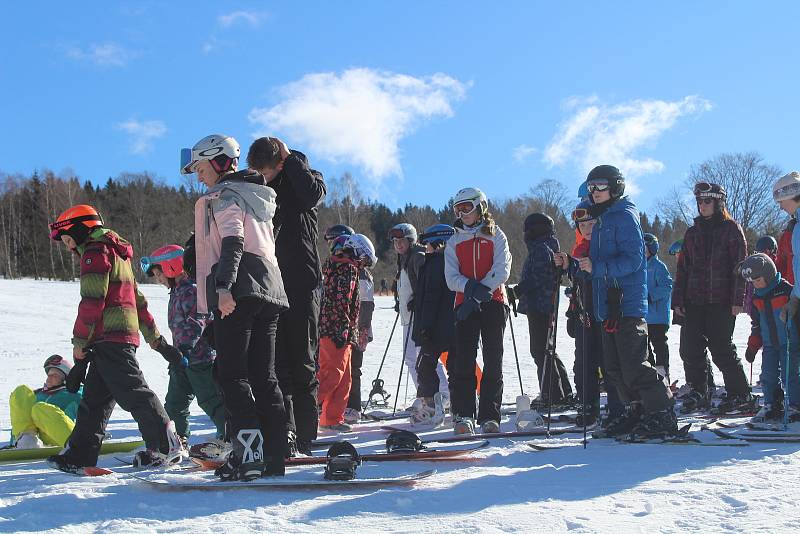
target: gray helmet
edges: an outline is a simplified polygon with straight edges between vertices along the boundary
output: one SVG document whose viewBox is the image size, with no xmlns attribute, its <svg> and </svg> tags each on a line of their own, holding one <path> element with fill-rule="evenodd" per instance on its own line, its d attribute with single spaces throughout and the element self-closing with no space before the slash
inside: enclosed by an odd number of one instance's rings
<svg viewBox="0 0 800 534">
<path fill-rule="evenodd" d="M 771 283 L 776 276 L 777 272 L 775 264 L 770 257 L 762 253 L 759 253 L 748 256 L 739 266 L 738 271 L 742 277 L 751 282 L 758 278 L 763 278 L 767 283 Z"/>
</svg>

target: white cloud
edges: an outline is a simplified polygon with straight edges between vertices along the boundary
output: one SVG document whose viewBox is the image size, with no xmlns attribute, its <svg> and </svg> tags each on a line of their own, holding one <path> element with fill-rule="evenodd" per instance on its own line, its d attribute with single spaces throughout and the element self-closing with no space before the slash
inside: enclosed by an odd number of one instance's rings
<svg viewBox="0 0 800 534">
<path fill-rule="evenodd" d="M 244 23 L 252 27 L 258 27 L 266 16 L 266 14 L 262 12 L 244 11 L 240 10 L 228 14 L 217 16 L 217 23 L 224 28 L 228 28 L 240 22 Z"/>
<path fill-rule="evenodd" d="M 513 149 L 512 154 L 514 159 L 519 163 L 523 162 L 538 151 L 536 147 L 529 146 L 525 144 L 521 144 Z"/>
<path fill-rule="evenodd" d="M 133 119 L 115 125 L 117 129 L 121 130 L 129 134 L 130 151 L 134 154 L 141 155 L 150 152 L 153 146 L 153 141 L 166 133 L 167 129 L 165 125 L 162 121 L 140 121 Z"/>
<path fill-rule="evenodd" d="M 665 131 L 671 129 L 680 117 L 700 114 L 713 108 L 710 102 L 695 95 L 691 95 L 677 101 L 649 100 L 637 100 L 615 105 L 602 104 L 596 97 L 584 98 L 571 98 L 565 101 L 565 109 L 573 114 L 559 126 L 559 130 L 543 152 L 543 160 L 549 167 L 571 165 L 579 167 L 584 172 L 600 164 L 611 164 L 617 166 L 628 176 L 640 176 L 646 174 L 660 172 L 664 169 L 664 163 L 653 158 L 640 156 L 639 152 L 646 147 L 651 147 Z"/>
<path fill-rule="evenodd" d="M 452 104 L 464 97 L 469 85 L 441 73 L 419 78 L 407 75 L 356 67 L 342 73 L 313 73 L 279 89 L 282 101 L 270 108 L 254 108 L 249 115 L 250 121 L 260 126 L 257 135 L 274 134 L 286 135 L 294 142 L 307 147 L 317 155 L 335 163 L 348 162 L 363 168 L 375 184 L 388 175 L 402 176 L 399 141 L 411 133 L 426 120 L 438 116 L 451 117 L 453 113 Z"/>
<path fill-rule="evenodd" d="M 136 54 L 115 43 L 110 42 L 101 44 L 93 43 L 84 49 L 74 46 L 66 47 L 66 52 L 67 56 L 73 59 L 90 62 L 100 66 L 105 66 L 122 67 Z"/>
</svg>

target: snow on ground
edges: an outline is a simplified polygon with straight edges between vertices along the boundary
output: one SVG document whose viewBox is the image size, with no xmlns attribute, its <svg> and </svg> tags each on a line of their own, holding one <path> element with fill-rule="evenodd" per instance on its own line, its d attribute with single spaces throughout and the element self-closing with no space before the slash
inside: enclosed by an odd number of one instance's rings
<svg viewBox="0 0 800 534">
<path fill-rule="evenodd" d="M 799 444 L 752 444 L 748 447 L 706 447 L 651 445 L 623 445 L 605 440 L 591 441 L 584 451 L 577 436 L 549 440 L 577 446 L 535 453 L 521 440 L 497 440 L 475 455 L 482 460 L 451 463 L 401 462 L 363 466 L 358 473 L 405 474 L 435 467 L 439 473 L 410 489 L 352 489 L 344 491 L 287 491 L 251 490 L 197 492 L 159 491 L 123 475 L 93 478 L 78 478 L 48 469 L 44 462 L 0 465 L 0 531 L 127 532 L 227 531 L 338 532 L 505 532 L 518 531 L 581 532 L 778 531 L 796 530 L 795 484 L 800 463 Z M 10 432 L 8 396 L 17 384 L 40 385 L 43 381 L 42 360 L 51 353 L 72 354 L 69 341 L 78 298 L 77 283 L 0 280 L 0 442 L 7 440 Z M 363 386 L 366 395 L 380 363 L 395 316 L 388 296 L 378 298 L 374 322 L 375 338 L 365 356 Z M 526 393 L 535 395 L 535 368 L 529 354 L 527 322 L 521 315 L 513 321 Z M 139 350 L 139 359 L 149 384 L 163 399 L 168 381 L 165 361 L 148 347 Z M 393 337 L 383 374 L 387 389 L 394 395 L 401 356 L 400 328 Z M 519 391 L 511 335 L 506 331 L 505 402 L 512 402 Z M 159 286 L 142 286 L 159 326 L 166 329 L 166 291 Z M 116 439 L 138 434 L 130 415 L 117 408 L 108 429 Z M 213 433 L 211 423 L 195 404 L 192 409 L 193 442 Z M 374 423 L 362 425 L 357 445 L 378 449 L 384 436 Z M 672 379 L 683 379 L 677 348 L 678 328 L 670 331 Z M 562 328 L 558 339 L 559 353 L 571 371 L 574 345 Z M 737 322 L 736 341 L 741 348 L 746 342 L 748 320 L 741 316 Z M 102 457 L 101 465 L 116 467 L 112 457 Z M 408 387 L 408 403 L 413 396 L 413 387 Z M 401 397 L 405 397 L 405 380 L 401 385 Z"/>
</svg>

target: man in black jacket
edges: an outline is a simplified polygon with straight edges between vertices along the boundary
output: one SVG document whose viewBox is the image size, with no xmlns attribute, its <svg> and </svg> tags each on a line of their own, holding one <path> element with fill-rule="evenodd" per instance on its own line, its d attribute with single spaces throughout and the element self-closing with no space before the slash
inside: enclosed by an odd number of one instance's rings
<svg viewBox="0 0 800 534">
<path fill-rule="evenodd" d="M 277 138 L 263 137 L 254 141 L 249 150 L 247 158 L 248 166 L 262 174 L 277 194 L 277 210 L 273 219 L 276 242 L 276 253 L 290 307 L 288 311 L 282 314 L 278 325 L 276 347 L 276 368 L 286 408 L 291 454 L 298 452 L 310 454 L 310 443 L 316 438 L 318 424 L 316 358 L 318 347 L 318 321 L 320 305 L 319 287 L 321 280 L 321 267 L 316 245 L 318 237 L 317 207 L 327 192 L 321 173 L 308 167 L 307 157 L 299 151 L 290 151 L 284 142 Z"/>
</svg>

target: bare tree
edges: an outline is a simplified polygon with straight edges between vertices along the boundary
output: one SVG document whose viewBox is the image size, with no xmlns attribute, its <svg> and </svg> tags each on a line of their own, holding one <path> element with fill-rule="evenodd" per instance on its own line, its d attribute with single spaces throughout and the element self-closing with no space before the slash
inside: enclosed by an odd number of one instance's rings
<svg viewBox="0 0 800 534">
<path fill-rule="evenodd" d="M 554 179 L 545 179 L 534 186 L 530 188 L 530 195 L 535 199 L 540 200 L 545 207 L 565 213 L 569 213 L 575 205 L 567 187 L 559 181 Z"/>
</svg>

